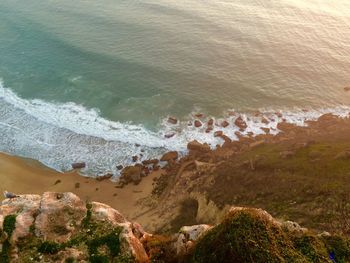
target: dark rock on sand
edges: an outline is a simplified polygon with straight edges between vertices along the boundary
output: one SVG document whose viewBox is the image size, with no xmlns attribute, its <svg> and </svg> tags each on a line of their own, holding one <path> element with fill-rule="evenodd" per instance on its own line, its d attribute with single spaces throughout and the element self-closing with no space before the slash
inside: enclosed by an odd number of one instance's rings
<svg viewBox="0 0 350 263">
<path fill-rule="evenodd" d="M 73 169 L 81 169 L 86 167 L 86 163 L 84 162 L 80 162 L 76 163 L 73 163 L 72 166 Z"/>
<path fill-rule="evenodd" d="M 111 173 L 107 173 L 107 174 L 100 176 L 96 177 L 97 182 L 98 181 L 101 181 L 109 179 L 114 175 Z"/>
<path fill-rule="evenodd" d="M 123 169 L 123 165 L 119 165 L 115 167 L 119 170 L 122 170 Z"/>
<path fill-rule="evenodd" d="M 129 183 L 134 182 L 132 183 L 137 184 L 141 181 L 141 177 L 142 167 L 140 166 L 128 166 L 123 169 L 121 173 L 121 179 L 124 179 L 126 183 Z"/>
</svg>

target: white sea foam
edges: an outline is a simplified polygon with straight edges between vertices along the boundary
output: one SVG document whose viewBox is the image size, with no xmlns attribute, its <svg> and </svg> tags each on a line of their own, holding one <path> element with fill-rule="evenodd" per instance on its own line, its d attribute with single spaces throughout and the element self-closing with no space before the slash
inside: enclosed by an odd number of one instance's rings
<svg viewBox="0 0 350 263">
<path fill-rule="evenodd" d="M 159 131 L 154 133 L 140 125 L 110 121 L 100 116 L 98 110 L 85 108 L 72 102 L 63 104 L 47 102 L 40 100 L 27 100 L 20 97 L 0 83 L 0 130 L 2 137 L 0 144 L 0 150 L 9 153 L 36 159 L 53 168 L 60 171 L 69 170 L 71 163 L 78 161 L 85 161 L 88 167 L 82 172 L 87 175 L 94 175 L 109 172 L 117 174 L 116 165 L 128 165 L 132 163 L 131 156 L 139 154 L 141 160 L 158 157 L 168 150 L 176 150 L 186 154 L 186 146 L 189 141 L 196 140 L 210 144 L 212 148 L 223 143 L 222 139 L 213 137 L 214 132 L 221 130 L 233 140 L 237 139 L 235 132 L 240 129 L 233 123 L 239 115 L 244 119 L 248 126 L 242 134 L 252 133 L 256 135 L 265 133 L 261 128 L 269 128 L 271 132 L 275 134 L 279 132 L 277 128 L 278 123 L 284 120 L 299 125 L 305 125 L 306 120 L 315 120 L 325 113 L 331 113 L 343 117 L 347 117 L 350 111 L 350 107 L 344 106 L 307 111 L 298 109 L 277 112 L 272 110 L 261 110 L 262 114 L 249 114 L 237 113 L 233 116 L 223 114 L 223 117 L 214 119 L 216 124 L 211 132 L 206 132 L 207 127 L 206 123 L 210 118 L 202 118 L 203 126 L 199 128 L 187 124 L 195 119 L 192 115 L 188 116 L 187 120 L 183 120 L 176 125 L 169 124 L 166 118 L 161 121 Z M 221 128 L 220 123 L 225 120 L 231 124 L 225 128 Z M 175 134 L 170 138 L 164 138 L 169 134 Z M 263 118 L 267 119 L 269 123 L 263 123 Z"/>
</svg>

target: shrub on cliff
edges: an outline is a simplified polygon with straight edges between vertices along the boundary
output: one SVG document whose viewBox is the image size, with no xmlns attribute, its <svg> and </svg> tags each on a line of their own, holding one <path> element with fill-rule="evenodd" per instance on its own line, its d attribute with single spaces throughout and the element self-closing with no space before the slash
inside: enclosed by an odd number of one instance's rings
<svg viewBox="0 0 350 263">
<path fill-rule="evenodd" d="M 265 211 L 258 209 L 250 209 L 236 208 L 231 210 L 222 223 L 213 228 L 199 240 L 191 257 L 190 262 L 256 262 L 254 263 L 277 262 L 349 262 L 349 258 L 350 247 L 348 242 L 341 238 L 336 242 L 326 238 L 316 236 L 309 233 L 296 234 L 286 230 Z"/>
</svg>

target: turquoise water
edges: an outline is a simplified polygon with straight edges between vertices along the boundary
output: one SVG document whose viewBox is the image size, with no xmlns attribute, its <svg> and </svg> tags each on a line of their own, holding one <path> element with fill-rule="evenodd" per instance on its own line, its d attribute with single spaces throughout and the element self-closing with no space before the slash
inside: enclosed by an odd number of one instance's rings
<svg viewBox="0 0 350 263">
<path fill-rule="evenodd" d="M 192 113 L 200 112 L 209 117 L 219 119 L 226 118 L 228 109 L 236 109 L 247 121 L 251 119 L 249 130 L 259 134 L 261 123 L 249 114 L 258 110 L 265 112 L 283 111 L 290 121 L 302 124 L 305 118 L 314 118 L 322 112 L 330 111 L 344 114 L 350 102 L 350 95 L 342 89 L 350 84 L 349 74 L 350 62 L 350 2 L 345 0 L 334 1 L 318 0 L 303 1 L 295 0 L 263 1 L 255 0 L 169 1 L 78 1 L 1 0 L 0 5 L 0 77 L 2 81 L 0 92 L 0 130 L 3 135 L 0 141 L 0 151 L 35 158 L 58 170 L 68 170 L 72 161 L 87 160 L 86 174 L 102 173 L 108 170 L 115 172 L 115 164 L 128 164 L 132 155 L 143 154 L 143 158 L 157 156 L 168 149 L 184 150 L 187 142 L 193 139 L 209 142 L 213 146 L 221 142 L 202 130 L 188 127 L 187 122 L 193 118 Z M 164 120 L 170 115 L 181 119 L 181 124 L 172 128 Z M 231 119 L 228 135 L 233 138 L 235 129 Z M 166 140 L 163 135 L 175 133 L 173 138 Z M 270 117 L 277 122 L 278 116 Z"/>
</svg>

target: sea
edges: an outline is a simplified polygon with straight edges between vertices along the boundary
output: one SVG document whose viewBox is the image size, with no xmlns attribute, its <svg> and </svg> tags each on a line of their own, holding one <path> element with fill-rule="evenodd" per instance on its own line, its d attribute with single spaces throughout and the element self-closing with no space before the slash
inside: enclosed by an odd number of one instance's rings
<svg viewBox="0 0 350 263">
<path fill-rule="evenodd" d="M 133 165 L 132 156 L 138 156 L 138 163 L 146 159 L 157 158 L 167 151 L 175 150 L 185 155 L 188 141 L 196 140 L 208 143 L 213 149 L 224 142 L 213 133 L 221 130 L 232 139 L 237 139 L 235 132 L 240 129 L 233 123 L 239 116 L 249 125 L 243 133 L 263 134 L 262 127 L 270 128 L 271 133 L 278 133 L 277 125 L 281 120 L 305 126 L 305 120 L 314 120 L 324 113 L 332 113 L 345 117 L 350 115 L 350 92 L 345 92 L 344 87 L 350 86 L 350 0 L 342 0 L 98 0 L 0 0 L 0 152 L 35 159 L 58 171 L 69 171 L 73 162 L 86 162 L 86 167 L 81 171 L 82 175 L 95 176 L 112 173 L 117 177 L 119 173 L 116 165 Z M 206 123 L 211 119 L 215 120 L 213 129 L 208 132 Z M 168 117 L 178 118 L 178 124 L 169 124 Z M 200 128 L 192 124 L 197 118 L 202 124 Z M 228 121 L 229 126 L 221 127 L 224 120 Z"/>
</svg>

